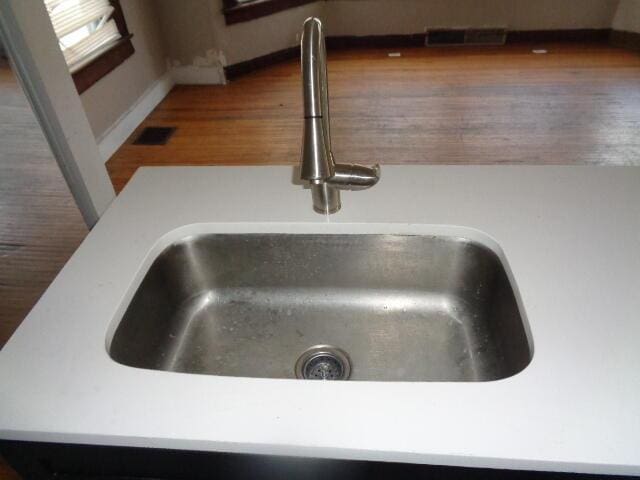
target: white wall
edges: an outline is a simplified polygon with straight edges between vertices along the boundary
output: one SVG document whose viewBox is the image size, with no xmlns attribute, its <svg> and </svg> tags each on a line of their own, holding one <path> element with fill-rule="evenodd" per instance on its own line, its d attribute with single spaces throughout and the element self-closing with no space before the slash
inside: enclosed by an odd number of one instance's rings
<svg viewBox="0 0 640 480">
<path fill-rule="evenodd" d="M 279 12 L 275 14 L 250 21 L 226 26 L 222 9 L 222 0 L 210 0 L 216 14 L 214 18 L 213 28 L 217 32 L 219 48 L 223 51 L 228 64 L 235 64 L 294 46 L 298 43 L 297 37 L 305 19 L 311 16 L 324 17 L 325 2 L 315 2 Z"/>
<path fill-rule="evenodd" d="M 156 0 L 155 6 L 159 11 L 159 21 L 165 42 L 166 54 L 172 69 L 172 74 L 176 82 L 183 84 L 206 83 L 210 84 L 223 83 L 224 79 L 223 66 L 223 56 L 219 47 L 218 32 L 214 29 L 215 15 L 213 7 L 209 1 L 201 0 L 185 0 L 178 2 L 174 0 Z"/>
<path fill-rule="evenodd" d="M 444 27 L 504 27 L 515 30 L 580 29 L 593 29 L 610 28 L 619 0 L 420 0 L 328 0 L 324 10 L 327 35 L 372 35 L 417 33 L 424 32 L 425 28 Z"/>
<path fill-rule="evenodd" d="M 598 29 L 611 27 L 619 0 L 360 0 L 329 0 L 316 2 L 243 23 L 226 25 L 222 11 L 222 0 L 160 0 L 162 29 L 168 40 L 167 53 L 175 65 L 223 66 L 238 63 L 293 46 L 297 43 L 297 35 L 305 18 L 313 15 L 323 19 L 327 35 L 374 35 L 419 33 L 430 27 L 504 27 L 517 30 L 572 29 Z M 640 0 L 622 0 L 636 3 Z"/>
<path fill-rule="evenodd" d="M 95 137 L 101 141 L 109 132 L 140 100 L 163 76 L 167 70 L 163 38 L 155 9 L 155 0 L 120 0 L 129 31 L 133 34 L 132 42 L 136 52 L 80 96 Z"/>
<path fill-rule="evenodd" d="M 218 67 L 241 62 L 293 46 L 297 43 L 296 37 L 304 20 L 310 16 L 322 16 L 324 2 L 314 2 L 251 21 L 226 26 L 224 18 L 222 0 L 158 0 L 162 30 L 166 39 L 167 53 L 173 66 L 178 68 L 190 66 L 196 68 Z"/>
<path fill-rule="evenodd" d="M 640 0 L 621 0 L 621 1 L 613 22 L 613 29 L 622 31 L 626 31 L 640 33 Z"/>
</svg>

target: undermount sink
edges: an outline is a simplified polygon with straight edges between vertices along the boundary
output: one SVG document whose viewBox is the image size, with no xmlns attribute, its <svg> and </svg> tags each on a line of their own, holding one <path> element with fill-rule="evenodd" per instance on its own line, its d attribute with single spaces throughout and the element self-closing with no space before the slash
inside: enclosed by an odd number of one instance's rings
<svg viewBox="0 0 640 480">
<path fill-rule="evenodd" d="M 531 360 L 532 354 L 522 312 L 503 264 L 495 252 L 481 243 L 462 238 L 442 236 L 253 234 L 209 234 L 189 237 L 169 246 L 156 258 L 140 284 L 115 331 L 109 347 L 109 355 L 120 364 L 147 369 L 239 377 L 294 378 L 342 378 L 371 381 L 489 381 L 509 377 L 523 370 Z"/>
</svg>

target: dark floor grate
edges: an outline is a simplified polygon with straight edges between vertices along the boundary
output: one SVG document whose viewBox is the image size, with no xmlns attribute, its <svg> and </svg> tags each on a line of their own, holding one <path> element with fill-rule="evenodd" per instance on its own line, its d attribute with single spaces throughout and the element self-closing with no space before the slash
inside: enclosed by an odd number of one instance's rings
<svg viewBox="0 0 640 480">
<path fill-rule="evenodd" d="M 176 127 L 146 127 L 140 134 L 133 143 L 135 145 L 165 145 L 176 130 Z"/>
<path fill-rule="evenodd" d="M 465 40 L 465 44 L 474 45 L 497 46 L 504 45 L 506 42 L 507 33 L 505 29 L 498 28 L 496 29 L 470 29 L 466 31 Z"/>
<path fill-rule="evenodd" d="M 434 45 L 460 45 L 464 44 L 465 40 L 465 30 L 431 30 L 427 32 L 426 44 L 429 46 Z"/>
</svg>

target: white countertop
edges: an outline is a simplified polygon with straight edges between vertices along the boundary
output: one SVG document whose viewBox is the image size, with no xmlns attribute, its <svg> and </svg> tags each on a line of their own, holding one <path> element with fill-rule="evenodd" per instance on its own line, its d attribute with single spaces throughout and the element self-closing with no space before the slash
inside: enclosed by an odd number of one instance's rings
<svg viewBox="0 0 640 480">
<path fill-rule="evenodd" d="M 369 191 L 343 192 L 343 210 L 327 219 L 312 212 L 310 192 L 291 183 L 292 173 L 289 167 L 216 167 L 142 168 L 111 206 L 0 354 L 0 438 L 7 439 L 292 455 L 484 467 L 640 475 L 640 167 L 471 167 L 383 166 L 381 182 Z M 482 383 L 435 383 L 328 382 L 220 377 L 136 369 L 115 363 L 108 354 L 105 346 L 132 294 L 155 255 L 174 239 L 196 232 L 443 233 L 450 225 L 478 229 L 497 241 L 505 255 L 521 295 L 535 349 L 532 362 L 522 373 L 504 380 Z M 331 421 L 308 413 L 326 408 L 328 403 L 342 406 L 332 410 Z"/>
</svg>

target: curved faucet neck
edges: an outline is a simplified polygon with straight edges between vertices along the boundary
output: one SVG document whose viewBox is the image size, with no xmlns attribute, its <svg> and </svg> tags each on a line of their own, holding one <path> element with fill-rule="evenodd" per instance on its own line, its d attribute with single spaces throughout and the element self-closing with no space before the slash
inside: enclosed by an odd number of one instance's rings
<svg viewBox="0 0 640 480">
<path fill-rule="evenodd" d="M 305 21 L 301 41 L 301 57 L 303 84 L 303 96 L 305 127 L 304 146 L 302 156 L 302 173 L 303 179 L 311 181 L 321 181 L 333 176 L 335 164 L 331 150 L 330 128 L 326 55 L 326 50 L 321 22 L 316 18 L 310 18 Z"/>
<path fill-rule="evenodd" d="M 301 59 L 303 83 L 304 121 L 303 143 L 301 157 L 301 179 L 309 182 L 311 186 L 314 208 L 317 212 L 325 214 L 334 213 L 340 209 L 340 189 L 363 189 L 374 185 L 379 180 L 379 168 L 356 165 L 340 165 L 335 163 L 331 148 L 329 103 L 326 52 L 325 42 L 320 19 L 311 17 L 305 21 L 301 40 Z"/>
</svg>

